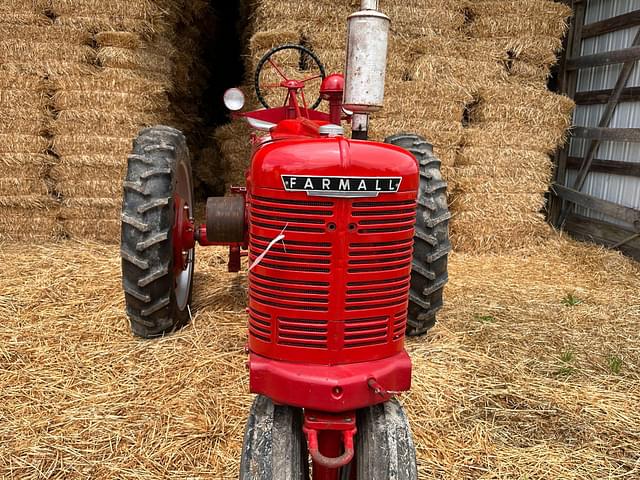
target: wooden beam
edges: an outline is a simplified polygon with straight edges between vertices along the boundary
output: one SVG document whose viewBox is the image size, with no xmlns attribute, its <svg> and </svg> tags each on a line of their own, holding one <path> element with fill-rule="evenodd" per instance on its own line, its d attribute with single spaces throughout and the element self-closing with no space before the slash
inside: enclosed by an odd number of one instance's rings
<svg viewBox="0 0 640 480">
<path fill-rule="evenodd" d="M 588 195 L 564 186 L 553 184 L 552 191 L 557 195 L 567 201 L 591 210 L 594 210 L 634 226 L 634 232 L 640 232 L 640 210 L 620 205 L 612 202 Z"/>
<path fill-rule="evenodd" d="M 583 68 L 587 68 L 605 65 L 617 64 L 629 62 L 634 62 L 640 58 L 640 46 L 635 46 L 629 48 L 583 56 L 570 58 L 567 60 L 566 67 L 569 70 L 574 70 Z"/>
<path fill-rule="evenodd" d="M 571 19 L 571 24 L 566 41 L 566 47 L 562 53 L 559 78 L 560 92 L 572 98 L 576 95 L 577 81 L 578 70 L 566 70 L 566 63 L 568 58 L 580 56 L 582 44 L 582 29 L 584 25 L 586 12 L 586 2 L 579 0 L 572 1 L 573 15 Z M 554 176 L 554 180 L 560 184 L 566 184 L 566 162 L 568 155 L 569 142 L 556 154 L 556 166 Z M 549 208 L 549 217 L 553 225 L 558 228 L 562 227 L 559 221 L 562 212 L 565 207 L 565 202 L 557 197 L 552 195 Z"/>
<path fill-rule="evenodd" d="M 636 26 L 640 23 L 640 10 L 636 10 L 631 12 L 597 22 L 592 23 L 584 26 L 582 33 L 583 38 L 588 38 L 619 30 Z"/>
<path fill-rule="evenodd" d="M 580 240 L 592 242 L 606 246 L 611 248 L 615 247 L 624 253 L 640 261 L 640 238 L 633 238 L 634 232 L 612 224 L 598 220 L 574 214 L 568 217 L 564 228 L 574 237 Z M 623 241 L 624 244 L 620 245 Z"/>
<path fill-rule="evenodd" d="M 625 176 L 640 177 L 640 163 L 617 161 L 609 160 L 593 159 L 590 171 L 600 172 Z M 577 170 L 582 166 L 584 158 L 578 157 L 568 157 L 567 162 L 567 167 L 571 169 Z"/>
<path fill-rule="evenodd" d="M 594 127 L 572 127 L 571 132 L 572 136 L 580 138 L 587 138 L 599 141 L 640 142 L 640 128 L 616 128 Z"/>
<path fill-rule="evenodd" d="M 596 91 L 576 92 L 574 99 L 577 105 L 585 105 L 604 104 L 608 103 L 615 90 L 598 90 Z M 640 101 L 640 87 L 623 88 L 620 94 L 620 101 Z"/>
</svg>

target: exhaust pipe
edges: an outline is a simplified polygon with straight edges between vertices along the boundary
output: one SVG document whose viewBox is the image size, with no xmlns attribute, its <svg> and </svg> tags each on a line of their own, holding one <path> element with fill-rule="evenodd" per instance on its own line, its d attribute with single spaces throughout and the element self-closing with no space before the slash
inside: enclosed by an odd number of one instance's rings
<svg viewBox="0 0 640 480">
<path fill-rule="evenodd" d="M 344 108 L 352 112 L 352 130 L 354 139 L 368 139 L 369 114 L 378 111 L 383 107 L 390 19 L 378 10 L 379 4 L 378 0 L 361 0 L 361 10 L 348 17 L 347 49 L 345 73 Z"/>
</svg>

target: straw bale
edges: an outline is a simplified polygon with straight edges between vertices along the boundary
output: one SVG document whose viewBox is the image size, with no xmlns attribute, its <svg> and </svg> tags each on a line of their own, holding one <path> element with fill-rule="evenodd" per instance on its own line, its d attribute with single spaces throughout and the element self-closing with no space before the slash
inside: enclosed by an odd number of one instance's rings
<svg viewBox="0 0 640 480">
<path fill-rule="evenodd" d="M 68 177 L 62 180 L 56 182 L 56 190 L 64 197 L 87 197 L 94 196 L 98 198 L 115 198 L 122 194 L 122 183 L 124 176 L 115 176 L 109 180 L 90 180 L 80 177 Z"/>
<path fill-rule="evenodd" d="M 461 178 L 471 179 L 479 177 L 488 178 L 492 178 L 498 181 L 502 180 L 517 181 L 520 179 L 526 182 L 531 181 L 538 183 L 548 184 L 552 172 L 553 164 L 550 158 L 543 154 L 538 160 L 539 162 L 535 167 L 531 165 L 527 166 L 521 166 L 514 162 L 508 169 L 503 165 L 498 165 L 491 163 L 491 159 L 487 159 L 486 163 L 464 166 L 456 166 L 456 174 Z"/>
<path fill-rule="evenodd" d="M 17 12 L 24 13 L 37 13 L 43 11 L 47 4 L 47 0 L 4 0 L 0 5 L 0 14 L 4 15 Z"/>
<path fill-rule="evenodd" d="M 119 189 L 116 193 L 100 198 L 97 193 L 89 191 L 77 192 L 78 196 L 71 198 L 65 198 L 61 207 L 59 215 L 61 228 L 66 236 L 70 238 L 95 240 L 108 243 L 118 243 L 120 236 L 121 223 L 120 219 L 121 209 L 121 182 L 115 182 Z"/>
<path fill-rule="evenodd" d="M 86 108 L 87 105 L 91 105 L 95 110 L 107 111 L 112 108 L 121 111 L 143 112 L 168 111 L 170 107 L 170 104 L 167 93 L 162 88 L 158 88 L 156 91 L 150 90 L 143 93 L 129 93 L 116 90 L 115 85 L 112 90 L 93 90 L 87 89 L 86 91 L 74 90 L 57 90 L 52 100 L 55 110 L 74 110 Z"/>
<path fill-rule="evenodd" d="M 0 18 L 0 38 L 15 41 L 46 43 L 50 42 L 57 44 L 63 43 L 72 46 L 79 46 L 81 45 L 90 46 L 92 42 L 92 36 L 89 32 L 77 29 L 54 24 L 44 26 L 42 25 L 26 25 L 22 26 L 8 25 L 4 24 Z"/>
<path fill-rule="evenodd" d="M 465 167 L 456 167 L 455 174 L 457 188 L 461 191 L 467 193 L 534 193 L 547 192 L 552 175 L 551 161 L 546 168 L 533 169 L 514 167 L 507 170 L 490 164 L 483 166 L 478 165 Z"/>
<path fill-rule="evenodd" d="M 46 195 L 28 194 L 23 194 L 21 195 L 14 195 L 0 196 L 0 207 L 4 208 L 25 209 L 31 209 L 40 211 L 42 213 L 47 212 L 52 214 L 56 214 L 59 207 L 59 203 L 51 197 Z"/>
<path fill-rule="evenodd" d="M 96 220 L 100 219 L 111 220 L 119 220 L 122 208 L 122 200 L 121 198 L 122 188 L 120 184 L 120 192 L 115 196 L 109 196 L 101 197 L 98 195 L 79 195 L 69 198 L 65 198 L 61 206 L 60 214 L 60 218 L 64 220 Z"/>
<path fill-rule="evenodd" d="M 93 14 L 88 13 L 83 15 L 75 14 L 61 14 L 57 16 L 55 20 L 56 24 L 84 30 L 92 32 L 112 31 L 125 31 L 138 33 L 146 37 L 151 37 L 158 34 L 167 35 L 171 33 L 172 29 L 172 25 L 163 19 L 157 19 L 152 22 L 142 20 L 137 18 L 119 17 L 111 15 Z M 102 2 L 106 4 L 110 2 Z"/>
<path fill-rule="evenodd" d="M 495 60 L 476 60 L 435 54 L 437 55 L 421 55 L 411 64 L 410 77 L 415 80 L 449 85 L 469 92 L 486 85 L 496 84 L 507 77 L 503 65 Z"/>
<path fill-rule="evenodd" d="M 262 0 L 255 5 L 254 19 L 256 30 L 267 31 L 277 29 L 285 29 L 303 32 L 307 32 L 322 30 L 329 32 L 341 28 L 345 24 L 347 16 L 354 11 L 346 5 L 327 2 L 283 2 L 275 0 Z"/>
<path fill-rule="evenodd" d="M 35 12 L 27 11 L 10 10 L 1 12 L 2 17 L 0 21 L 3 25 L 18 27 L 22 26 L 33 25 L 47 26 L 51 24 L 51 20 L 47 17 L 46 17 L 42 11 Z"/>
<path fill-rule="evenodd" d="M 72 26 L 93 32 L 113 30 L 118 31 L 126 31 L 150 35 L 156 33 L 167 33 L 171 31 L 172 19 L 178 19 L 180 10 L 178 2 L 168 1 L 134 0 L 130 1 L 74 0 L 51 0 L 51 11 L 55 16 L 56 23 Z"/>
<path fill-rule="evenodd" d="M 149 50 L 145 51 L 141 50 L 131 50 L 126 48 L 114 47 L 104 47 L 99 49 L 97 56 L 99 64 L 104 67 L 127 69 L 139 71 L 146 71 L 168 75 L 173 71 L 174 63 L 170 56 L 165 53 L 155 53 Z"/>
<path fill-rule="evenodd" d="M 523 150 L 532 150 L 550 154 L 565 141 L 567 131 L 554 131 L 534 125 L 521 124 L 517 125 L 507 122 L 487 122 L 476 124 L 472 127 L 464 129 L 464 136 L 463 143 L 465 147 L 477 147 L 502 149 L 507 148 Z"/>
<path fill-rule="evenodd" d="M 90 179 L 94 181 L 105 181 L 109 180 L 118 185 L 124 177 L 126 169 L 127 159 L 126 155 L 102 154 L 94 155 L 74 155 L 62 156 L 59 160 L 51 169 L 49 173 L 50 177 L 57 181 L 70 181 Z"/>
<path fill-rule="evenodd" d="M 60 222 L 60 226 L 66 238 L 75 239 L 82 239 L 91 240 L 113 244 L 119 242 L 121 226 L 120 220 L 97 218 L 95 219 L 85 219 L 63 220 Z"/>
<path fill-rule="evenodd" d="M 126 69 L 107 68 L 99 71 L 90 76 L 82 75 L 70 75 L 56 76 L 52 77 L 54 90 L 90 92 L 99 91 L 118 92 L 136 94 L 143 94 L 150 91 L 154 93 L 159 93 L 168 90 L 170 86 L 170 82 L 161 83 L 151 80 L 137 72 Z"/>
<path fill-rule="evenodd" d="M 9 134 L 0 134 L 0 154 L 11 153 L 44 153 L 50 144 L 47 138 L 41 136 L 20 134 L 15 133 Z"/>
<path fill-rule="evenodd" d="M 468 27 L 470 35 L 477 37 L 516 37 L 525 36 L 533 32 L 541 36 L 560 38 L 564 35 L 567 27 L 567 20 L 571 13 L 571 7 L 547 0 L 530 0 L 524 1 L 520 0 L 514 1 L 495 0 L 491 1 L 472 2 L 469 6 L 469 14 L 472 20 Z"/>
<path fill-rule="evenodd" d="M 122 155 L 126 156 L 131 152 L 133 137 L 100 136 L 91 134 L 56 134 L 53 139 L 53 149 L 59 156 L 72 155 L 87 155 L 91 154 L 116 155 Z"/>
<path fill-rule="evenodd" d="M 547 37 L 532 35 L 512 38 L 479 39 L 475 40 L 480 48 L 492 51 L 498 50 L 504 52 L 503 57 L 506 56 L 505 62 L 516 60 L 524 61 L 536 65 L 550 67 L 558 62 L 557 53 L 562 49 L 562 39 L 559 37 Z"/>
<path fill-rule="evenodd" d="M 133 138 L 142 127 L 160 123 L 167 123 L 169 119 L 167 114 L 163 115 L 159 114 L 121 110 L 102 111 L 92 110 L 64 110 L 59 112 L 55 122 L 51 128 L 55 135 L 62 135 L 83 132 L 91 133 L 92 135 L 126 137 Z"/>
<path fill-rule="evenodd" d="M 567 130 L 571 125 L 571 117 L 575 103 L 568 97 L 530 86 L 513 83 L 504 83 L 483 86 L 476 92 L 480 100 L 474 108 L 470 122 L 490 122 L 494 121 L 507 122 L 517 125 L 526 124 L 561 132 Z"/>
<path fill-rule="evenodd" d="M 52 59 L 46 56 L 37 61 L 21 58 L 17 58 L 10 62 L 1 64 L 1 68 L 3 72 L 20 75 L 38 75 L 42 77 L 48 77 L 58 75 L 90 75 L 97 72 L 97 68 L 93 63 L 94 54 L 92 50 L 88 55 L 91 59 L 91 63 L 80 63 L 74 59 L 68 60 L 64 60 Z M 73 47 L 76 48 L 86 48 L 84 47 Z"/>
<path fill-rule="evenodd" d="M 0 134 L 9 134 L 14 133 L 24 135 L 43 135 L 48 124 L 48 120 L 45 113 L 42 109 L 25 107 L 20 109 L 4 109 L 0 110 Z"/>
<path fill-rule="evenodd" d="M 462 8 L 455 8 L 439 7 L 433 8 L 426 2 L 421 2 L 421 4 L 409 4 L 401 2 L 387 4 L 382 4 L 384 13 L 388 15 L 392 21 L 392 29 L 397 35 L 411 39 L 412 38 L 418 36 L 438 34 L 443 35 L 451 35 L 457 33 L 465 24 L 465 16 Z"/>
<path fill-rule="evenodd" d="M 553 230 L 544 220 L 544 216 L 538 213 L 520 212 L 518 216 L 508 217 L 501 215 L 490 217 L 483 212 L 465 212 L 457 212 L 451 222 L 451 242 L 455 250 L 462 252 L 472 252 L 476 254 L 489 253 L 496 254 L 526 247 L 533 247 L 540 244 L 551 237 Z"/>
<path fill-rule="evenodd" d="M 55 161 L 54 158 L 45 154 L 29 153 L 2 153 L 0 156 L 0 176 L 5 177 L 11 177 L 35 179 L 44 178 L 48 170 Z"/>
<path fill-rule="evenodd" d="M 76 45 L 62 41 L 41 41 L 37 38 L 28 40 L 24 39 L 4 39 L 0 40 L 0 62 L 4 64 L 9 63 L 25 63 L 34 64 L 33 69 L 54 70 L 58 61 L 62 63 L 71 63 L 90 64 L 95 61 L 95 52 L 90 46 L 84 45 Z"/>
<path fill-rule="evenodd" d="M 486 216 L 490 218 L 495 218 L 502 217 L 506 219 L 518 218 L 523 214 L 540 213 L 546 204 L 545 196 L 540 193 L 506 193 L 502 192 L 486 193 L 463 193 L 457 191 L 451 197 L 451 209 L 456 215 L 461 214 L 465 214 L 469 217 L 475 215 L 478 217 Z"/>
<path fill-rule="evenodd" d="M 469 193 L 542 193 L 547 192 L 551 178 L 550 171 L 547 176 L 542 172 L 533 172 L 526 170 L 517 170 L 524 175 L 520 178 L 506 177 L 497 177 L 485 175 L 471 175 L 468 171 L 463 174 L 456 167 L 455 174 L 456 189 L 462 192 Z"/>
<path fill-rule="evenodd" d="M 42 111 L 43 111 L 47 102 L 47 97 L 42 92 L 30 89 L 21 89 L 15 88 L 5 89 L 0 86 L 0 109 L 19 108 L 31 108 L 35 107 Z"/>
<path fill-rule="evenodd" d="M 143 47 L 143 41 L 140 35 L 134 32 L 120 31 L 108 31 L 104 32 L 100 32 L 93 36 L 99 47 L 116 47 L 130 49 L 134 50 Z"/>
<path fill-rule="evenodd" d="M 515 60 L 508 63 L 508 67 L 506 68 L 507 76 L 515 81 L 525 84 L 530 83 L 541 88 L 546 89 L 548 80 L 550 75 L 550 70 L 546 65 L 538 66 L 522 61 Z"/>
<path fill-rule="evenodd" d="M 461 121 L 466 104 L 474 98 L 462 88 L 446 83 L 433 83 L 426 81 L 399 81 L 386 82 L 385 103 L 382 114 L 386 117 L 418 116 L 423 118 L 444 121 Z"/>
<path fill-rule="evenodd" d="M 19 177 L 4 177 L 0 176 L 0 196 L 8 196 L 15 195 L 18 193 L 28 192 L 34 195 L 47 195 L 48 191 L 47 184 L 43 178 L 25 178 L 21 176 Z"/>
<path fill-rule="evenodd" d="M 43 213 L 32 208 L 5 208 L 0 206 L 0 241 L 5 242 L 21 242 L 25 241 L 42 242 L 50 243 L 61 238 L 61 234 L 59 222 L 55 216 L 50 216 L 47 211 Z"/>
<path fill-rule="evenodd" d="M 507 173 L 513 168 L 521 168 L 531 170 L 548 170 L 550 165 L 551 161 L 548 155 L 537 151 L 508 148 L 498 148 L 490 146 L 486 147 L 479 147 L 467 146 L 459 152 L 456 162 L 456 167 L 479 166 L 484 166 L 491 165 L 495 167 L 495 174 L 499 171 Z"/>
</svg>

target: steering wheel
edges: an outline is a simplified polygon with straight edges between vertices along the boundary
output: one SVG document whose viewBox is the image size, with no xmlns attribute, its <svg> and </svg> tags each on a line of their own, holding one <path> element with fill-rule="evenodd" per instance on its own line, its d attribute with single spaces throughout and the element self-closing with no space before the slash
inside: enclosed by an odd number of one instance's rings
<svg viewBox="0 0 640 480">
<path fill-rule="evenodd" d="M 307 82 L 318 79 L 324 80 L 326 74 L 324 66 L 315 53 L 305 46 L 296 44 L 286 44 L 270 49 L 262 58 L 257 65 L 255 76 L 255 88 L 257 97 L 261 104 L 266 108 L 271 108 L 264 97 L 264 93 L 260 83 L 260 79 L 264 69 L 268 65 L 273 69 L 282 80 L 278 83 L 264 85 L 265 89 L 283 88 L 287 89 L 291 88 L 285 84 L 298 83 L 303 88 Z M 283 69 L 272 57 L 276 54 L 285 50 L 293 50 L 299 52 L 299 58 L 297 70 L 310 70 L 308 63 L 308 59 L 312 59 L 320 74 L 310 76 L 302 80 L 288 78 Z M 320 104 L 322 98 L 319 94 L 318 97 L 310 108 L 315 110 Z"/>
</svg>

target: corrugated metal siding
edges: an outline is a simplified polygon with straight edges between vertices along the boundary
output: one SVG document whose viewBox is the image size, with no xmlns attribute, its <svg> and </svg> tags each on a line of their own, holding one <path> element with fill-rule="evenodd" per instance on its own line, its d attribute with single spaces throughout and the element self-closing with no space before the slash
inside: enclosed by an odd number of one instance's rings
<svg viewBox="0 0 640 480">
<path fill-rule="evenodd" d="M 634 208 L 640 208 L 640 179 L 612 174 L 591 172 L 587 178 L 583 191 L 588 194 Z M 581 45 L 582 55 L 586 55 L 621 49 L 630 47 L 640 27 L 634 27 L 583 40 Z M 588 0 L 584 24 L 588 24 L 640 9 L 640 0 Z M 577 91 L 580 92 L 613 88 L 623 65 L 620 64 L 581 70 L 578 75 Z M 602 142 L 595 158 L 640 163 L 640 143 L 612 142 Z M 619 104 L 609 126 L 615 128 L 640 128 L 640 102 L 624 102 Z M 574 115 L 574 125 L 597 127 L 605 105 L 583 105 L 576 108 Z M 623 222 L 577 206 L 575 212 L 581 215 L 606 221 L 613 224 L 630 227 Z M 571 139 L 570 156 L 584 156 L 588 147 L 589 139 Z M 640 86 L 640 66 L 637 62 L 626 87 Z M 567 185 L 572 186 L 578 172 L 569 170 L 567 177 Z"/>
</svg>

